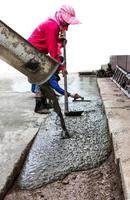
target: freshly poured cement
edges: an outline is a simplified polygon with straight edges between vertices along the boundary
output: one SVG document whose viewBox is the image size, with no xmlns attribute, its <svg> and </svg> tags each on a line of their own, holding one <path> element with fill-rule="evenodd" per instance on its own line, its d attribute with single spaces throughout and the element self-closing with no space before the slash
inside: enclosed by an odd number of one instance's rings
<svg viewBox="0 0 130 200">
<path fill-rule="evenodd" d="M 42 125 L 37 137 L 27 159 L 22 172 L 17 180 L 17 184 L 20 188 L 25 189 L 31 189 L 38 188 L 54 181 L 62 179 L 68 174 L 75 171 L 86 170 L 92 168 L 97 167 L 107 159 L 110 154 L 111 150 L 111 142 L 108 130 L 107 123 L 101 100 L 99 96 L 95 78 L 92 79 L 86 79 L 86 83 L 84 80 L 80 80 L 81 88 L 78 88 L 79 85 L 77 83 L 77 89 L 83 92 L 83 96 L 89 97 L 90 102 L 70 102 L 69 107 L 73 110 L 84 110 L 83 115 L 78 117 L 66 117 L 65 120 L 68 131 L 71 137 L 70 139 L 61 139 L 61 135 L 62 131 L 59 120 L 56 116 L 56 114 L 52 111 Z M 75 84 L 75 82 L 73 79 L 72 89 Z M 61 105 L 63 110 L 63 104 L 61 100 Z"/>
<path fill-rule="evenodd" d="M 33 190 L 23 190 L 17 189 L 14 187 L 6 196 L 4 200 L 124 200 L 118 172 L 115 164 L 113 155 L 111 154 L 109 157 L 103 164 L 96 168 L 84 171 L 73 172 L 67 176 L 62 180 L 56 181 L 43 187 Z"/>
</svg>

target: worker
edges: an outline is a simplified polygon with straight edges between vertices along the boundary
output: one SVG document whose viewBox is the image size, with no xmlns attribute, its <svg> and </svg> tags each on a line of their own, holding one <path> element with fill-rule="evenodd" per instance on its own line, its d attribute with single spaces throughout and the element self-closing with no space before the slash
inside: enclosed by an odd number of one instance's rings
<svg viewBox="0 0 130 200">
<path fill-rule="evenodd" d="M 59 82 L 60 78 L 59 74 L 59 70 L 57 70 L 56 73 L 54 73 L 50 79 L 48 81 L 49 86 L 55 90 L 57 92 L 62 95 L 63 95 L 65 94 L 64 89 L 60 86 L 58 82 Z M 32 84 L 31 91 L 34 93 L 36 93 L 40 91 L 40 86 L 36 85 L 37 84 Z M 75 99 L 82 97 L 76 93 L 74 94 L 67 92 L 69 98 L 70 97 L 71 97 Z M 49 108 L 49 107 L 48 103 L 46 106 Z"/>
<path fill-rule="evenodd" d="M 32 33 L 28 40 L 32 45 L 36 47 L 39 51 L 45 53 L 43 54 L 48 54 L 59 62 L 60 62 L 60 60 L 58 50 L 58 43 L 61 43 L 61 39 L 59 37 L 60 33 L 61 33 L 68 30 L 68 26 L 71 25 L 78 24 L 80 23 L 78 19 L 76 18 L 74 9 L 71 6 L 67 5 L 63 5 L 55 12 L 54 16 L 49 18 L 44 22 L 39 25 Z M 48 113 L 46 106 L 46 100 L 42 94 L 41 91 L 38 90 L 36 93 L 36 101 L 35 112 L 40 113 Z M 60 66 L 59 69 L 60 70 L 62 69 L 64 72 L 63 66 Z"/>
</svg>

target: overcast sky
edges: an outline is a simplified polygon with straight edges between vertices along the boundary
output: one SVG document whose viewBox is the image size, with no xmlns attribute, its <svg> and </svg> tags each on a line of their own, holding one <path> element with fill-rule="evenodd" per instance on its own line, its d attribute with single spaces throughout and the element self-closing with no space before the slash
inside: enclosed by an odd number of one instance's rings
<svg viewBox="0 0 130 200">
<path fill-rule="evenodd" d="M 91 70 L 99 69 L 101 65 L 109 62 L 110 55 L 119 54 L 121 55 L 126 54 L 130 54 L 130 5 L 129 0 L 64 0 L 36 0 L 38 1 L 30 0 L 1 0 L 1 4 L 0 19 L 3 21 L 22 36 L 27 39 L 36 26 L 43 21 L 49 16 L 54 14 L 55 10 L 62 4 L 68 4 L 74 7 L 76 12 L 77 18 L 83 23 L 79 25 L 74 25 L 70 26 L 67 35 L 68 40 L 67 47 L 67 66 L 69 72 L 73 72 Z M 6 66 L 1 61 L 1 71 L 6 70 Z"/>
</svg>

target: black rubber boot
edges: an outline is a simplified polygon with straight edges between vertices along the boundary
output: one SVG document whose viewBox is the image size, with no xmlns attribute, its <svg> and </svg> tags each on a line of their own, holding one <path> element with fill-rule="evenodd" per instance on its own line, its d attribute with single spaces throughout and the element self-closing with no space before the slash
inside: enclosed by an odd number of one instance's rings
<svg viewBox="0 0 130 200">
<path fill-rule="evenodd" d="M 42 106 L 48 109 L 50 109 L 54 107 L 49 103 L 48 103 L 46 98 L 42 97 Z"/>
<path fill-rule="evenodd" d="M 43 101 L 41 97 L 36 97 L 36 103 L 35 107 L 34 112 L 41 114 L 48 114 L 49 112 L 49 111 L 43 103 Z"/>
</svg>

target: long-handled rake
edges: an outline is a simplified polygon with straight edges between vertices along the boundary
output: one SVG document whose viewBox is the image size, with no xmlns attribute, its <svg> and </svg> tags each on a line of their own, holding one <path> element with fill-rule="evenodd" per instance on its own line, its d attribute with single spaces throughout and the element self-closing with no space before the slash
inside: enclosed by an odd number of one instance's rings
<svg viewBox="0 0 130 200">
<path fill-rule="evenodd" d="M 67 85 L 67 75 L 68 74 L 64 73 L 64 88 L 65 94 L 64 95 L 65 99 L 64 97 L 65 101 L 65 109 L 64 114 L 67 116 L 79 116 L 85 111 L 69 111 L 68 100 Z M 64 39 L 63 44 L 63 49 L 64 63 L 65 71 L 67 69 L 66 60 L 66 42 Z"/>
</svg>

